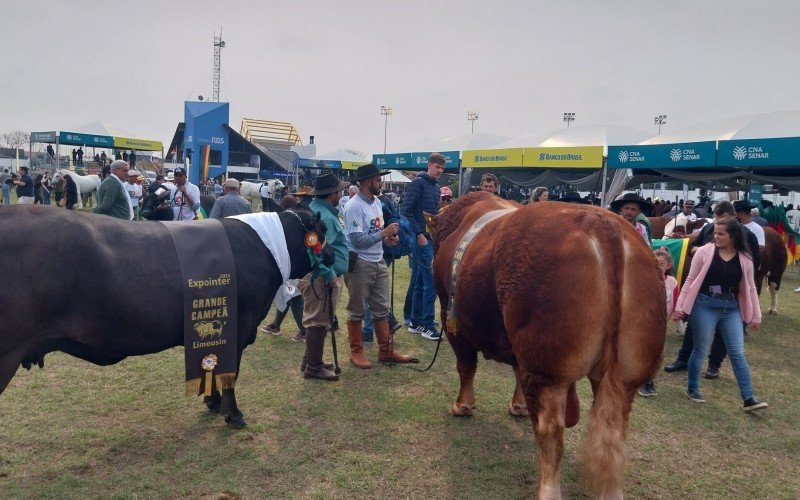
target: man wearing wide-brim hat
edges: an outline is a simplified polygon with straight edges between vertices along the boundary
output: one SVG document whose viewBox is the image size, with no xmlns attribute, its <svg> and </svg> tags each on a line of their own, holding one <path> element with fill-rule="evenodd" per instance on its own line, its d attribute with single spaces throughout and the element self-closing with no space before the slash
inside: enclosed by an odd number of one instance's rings
<svg viewBox="0 0 800 500">
<path fill-rule="evenodd" d="M 622 195 L 610 204 L 611 210 L 623 216 L 642 236 L 649 247 L 650 241 L 650 236 L 646 226 L 636 218 L 643 212 L 651 210 L 652 205 L 635 193 L 630 192 Z"/>
<path fill-rule="evenodd" d="M 324 173 L 316 176 L 314 188 L 307 191 L 307 195 L 314 196 L 309 208 L 319 214 L 327 229 L 325 243 L 333 248 L 335 259 L 332 270 L 326 267 L 315 280 L 310 273 L 297 282 L 303 299 L 303 313 L 302 324 L 305 330 L 305 353 L 301 365 L 304 377 L 333 381 L 338 380 L 338 376 L 333 370 L 333 366 L 323 362 L 322 356 L 325 337 L 330 324 L 330 311 L 325 290 L 329 286 L 332 296 L 331 308 L 335 311 L 342 289 L 342 276 L 347 273 L 348 251 L 346 237 L 339 217 L 338 204 L 343 191 L 350 183 L 340 181 L 334 173 Z"/>
<path fill-rule="evenodd" d="M 363 356 L 362 324 L 365 314 L 365 300 L 369 305 L 373 316 L 374 332 L 379 344 L 379 360 L 383 362 L 408 363 L 412 358 L 394 351 L 389 326 L 389 311 L 390 285 L 388 269 L 384 260 L 383 245 L 392 246 L 399 244 L 398 232 L 399 226 L 396 222 L 385 226 L 382 205 L 377 197 L 380 193 L 381 177 L 390 172 L 380 170 L 373 163 L 358 167 L 355 177 L 360 189 L 345 205 L 345 220 L 344 224 L 349 250 L 357 255 L 344 279 L 349 291 L 349 300 L 347 305 L 348 319 L 347 325 L 351 351 L 350 360 L 355 366 L 365 369 L 371 368 L 372 363 Z"/>
<path fill-rule="evenodd" d="M 758 245 L 762 251 L 765 245 L 765 236 L 764 229 L 757 223 L 753 219 L 751 210 L 756 207 L 750 204 L 748 200 L 740 200 L 733 203 L 736 214 L 736 218 L 755 235 L 758 242 Z"/>
</svg>

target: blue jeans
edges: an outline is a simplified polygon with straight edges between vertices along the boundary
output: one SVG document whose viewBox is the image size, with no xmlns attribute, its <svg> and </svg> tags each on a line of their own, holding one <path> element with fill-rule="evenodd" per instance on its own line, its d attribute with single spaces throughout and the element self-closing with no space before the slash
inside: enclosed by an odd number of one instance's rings
<svg viewBox="0 0 800 500">
<path fill-rule="evenodd" d="M 435 307 L 436 293 L 434 285 L 432 268 L 433 252 L 432 242 L 428 241 L 428 245 L 422 246 L 417 245 L 413 254 L 412 263 L 412 299 L 411 322 L 415 325 L 420 325 L 432 330 L 437 330 L 435 319 Z"/>
<path fill-rule="evenodd" d="M 409 284 L 406 295 L 404 300 L 403 313 L 403 317 L 404 323 L 410 323 L 411 319 L 411 314 L 413 299 L 413 281 L 415 276 L 413 263 L 414 255 L 413 253 L 407 256 L 408 265 L 411 270 Z"/>
<path fill-rule="evenodd" d="M 10 206 L 11 202 L 10 185 L 6 184 L 3 184 L 2 188 L 3 198 L 3 203 Z"/>
<path fill-rule="evenodd" d="M 739 386 L 741 396 L 744 401 L 753 396 L 750 372 L 744 353 L 744 339 L 742 318 L 737 300 L 728 300 L 712 297 L 702 294 L 698 294 L 689 321 L 691 325 L 694 337 L 694 347 L 688 362 L 688 390 L 698 390 L 700 386 L 700 373 L 703 361 L 708 354 L 714 336 L 715 328 L 719 327 L 720 332 L 728 352 L 735 377 Z"/>
<path fill-rule="evenodd" d="M 45 191 L 43 192 L 44 204 L 46 205 L 50 205 L 51 203 L 51 195 L 50 191 Z"/>
<path fill-rule="evenodd" d="M 362 329 L 362 340 L 366 342 L 372 342 L 374 334 L 374 324 L 372 316 L 372 311 L 367 302 L 365 302 L 365 311 L 363 324 Z"/>
</svg>

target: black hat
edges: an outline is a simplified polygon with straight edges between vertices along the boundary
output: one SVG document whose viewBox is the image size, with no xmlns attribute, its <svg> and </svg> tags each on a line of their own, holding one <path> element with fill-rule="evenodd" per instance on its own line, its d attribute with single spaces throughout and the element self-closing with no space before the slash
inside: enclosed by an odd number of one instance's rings
<svg viewBox="0 0 800 500">
<path fill-rule="evenodd" d="M 310 196 L 325 195 L 338 191 L 340 191 L 348 187 L 350 183 L 346 181 L 340 181 L 337 176 L 332 172 L 319 174 L 315 178 L 314 188 L 306 194 Z"/>
<path fill-rule="evenodd" d="M 381 171 L 378 167 L 371 163 L 358 167 L 356 172 L 356 176 L 355 180 L 360 181 L 371 177 L 387 175 L 391 172 L 387 171 Z"/>
<path fill-rule="evenodd" d="M 755 208 L 755 206 L 750 204 L 748 200 L 733 201 L 734 208 L 736 212 L 747 212 L 749 213 L 752 208 Z"/>
<path fill-rule="evenodd" d="M 173 170 L 173 174 L 176 175 L 187 175 L 186 169 L 182 167 L 177 167 Z"/>
<path fill-rule="evenodd" d="M 591 204 L 591 202 L 581 197 L 580 197 L 579 193 L 575 192 L 567 192 L 561 197 L 553 201 L 556 201 L 581 204 Z"/>
<path fill-rule="evenodd" d="M 648 202 L 635 193 L 631 192 L 626 193 L 616 200 L 610 204 L 611 209 L 615 212 L 619 212 L 622 206 L 628 203 L 637 203 L 643 212 L 652 209 L 652 205 Z"/>
</svg>

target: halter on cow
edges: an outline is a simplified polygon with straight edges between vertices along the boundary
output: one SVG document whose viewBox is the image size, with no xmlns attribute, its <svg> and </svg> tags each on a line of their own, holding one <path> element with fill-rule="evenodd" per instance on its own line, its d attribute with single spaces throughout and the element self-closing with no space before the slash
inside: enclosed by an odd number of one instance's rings
<svg viewBox="0 0 800 500">
<path fill-rule="evenodd" d="M 475 408 L 474 380 L 478 351 L 491 360 L 511 364 L 518 382 L 508 412 L 514 415 L 531 417 L 539 448 L 539 497 L 560 498 L 559 480 L 564 428 L 576 425 L 580 414 L 575 382 L 586 376 L 591 380 L 594 398 L 582 455 L 586 481 L 596 494 L 621 497 L 624 472 L 624 445 L 628 415 L 637 387 L 649 379 L 659 366 L 666 328 L 665 292 L 655 257 L 637 232 L 620 217 L 595 207 L 541 202 L 524 207 L 485 193 L 473 193 L 460 199 L 431 220 L 435 248 L 434 277 L 448 339 L 456 355 L 461 390 L 449 413 L 458 416 L 472 415 Z M 485 223 L 461 256 L 456 256 L 464 236 L 487 211 L 518 209 Z M 457 330 L 447 316 L 452 292 L 458 305 Z M 460 260 L 455 293 L 451 288 L 452 263 Z"/>
<path fill-rule="evenodd" d="M 61 351 L 98 365 L 112 365 L 127 357 L 159 352 L 184 343 L 183 296 L 180 269 L 170 234 L 162 223 L 124 221 L 105 216 L 28 205 L 0 206 L 0 253 L 10 257 L 0 261 L 0 272 L 4 286 L 0 288 L 0 344 L 0 394 L 5 389 L 21 363 L 26 369 L 35 364 L 43 366 L 46 353 Z M 255 341 L 258 325 L 264 318 L 283 279 L 277 263 L 255 231 L 245 223 L 234 219 L 186 222 L 201 232 L 207 224 L 223 224 L 234 257 L 238 297 L 237 334 L 237 373 L 243 349 Z M 315 232 L 323 239 L 326 229 L 316 213 L 298 211 L 278 214 L 284 232 L 290 260 L 290 278 L 300 278 L 312 270 L 304 241 L 308 232 Z M 233 389 L 224 389 L 205 399 L 209 409 L 222 413 L 230 426 L 239 427 L 247 424 L 237 406 Z M 52 245 L 58 241 L 58 259 L 52 259 Z M 135 268 L 137 273 L 127 272 L 128 266 Z"/>
</svg>

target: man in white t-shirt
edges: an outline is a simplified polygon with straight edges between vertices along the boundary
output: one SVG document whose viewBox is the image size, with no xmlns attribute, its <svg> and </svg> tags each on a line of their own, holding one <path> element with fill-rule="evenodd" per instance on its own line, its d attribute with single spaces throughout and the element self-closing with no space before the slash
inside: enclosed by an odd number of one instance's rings
<svg viewBox="0 0 800 500">
<path fill-rule="evenodd" d="M 765 236 L 763 228 L 754 221 L 753 222 L 751 214 L 752 204 L 751 206 L 747 200 L 733 202 L 737 219 L 755 235 L 759 246 L 762 251 L 765 245 Z"/>
<path fill-rule="evenodd" d="M 790 209 L 786 211 L 786 216 L 791 228 L 797 233 L 800 229 L 800 211 L 796 209 L 791 205 L 789 205 Z"/>
<path fill-rule="evenodd" d="M 200 192 L 197 186 L 188 181 L 186 169 L 182 167 L 178 167 L 173 171 L 174 179 L 174 187 L 171 191 L 170 197 L 175 221 L 183 221 L 194 220 L 196 217 L 196 213 L 200 208 Z"/>
<path fill-rule="evenodd" d="M 263 182 L 260 191 L 260 195 L 262 202 L 262 211 L 268 211 L 268 201 L 272 196 L 272 191 L 269 186 L 268 182 Z"/>
<path fill-rule="evenodd" d="M 128 171 L 127 177 L 127 181 L 124 186 L 129 196 L 131 207 L 133 214 L 133 220 L 138 220 L 138 210 L 140 201 L 142 197 L 142 186 L 136 183 L 136 181 L 140 174 L 136 169 L 132 169 Z"/>
</svg>

